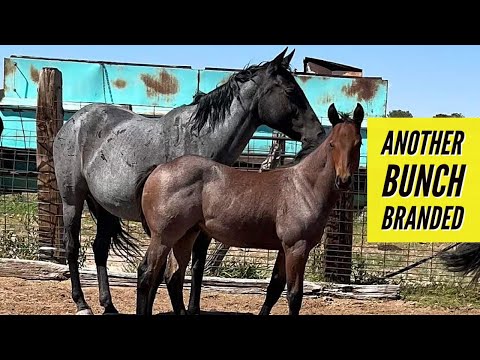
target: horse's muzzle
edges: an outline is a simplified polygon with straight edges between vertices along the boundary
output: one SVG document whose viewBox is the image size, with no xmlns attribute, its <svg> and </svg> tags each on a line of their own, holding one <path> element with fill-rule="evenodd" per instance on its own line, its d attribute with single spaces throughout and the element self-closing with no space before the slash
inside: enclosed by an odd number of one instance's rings
<svg viewBox="0 0 480 360">
<path fill-rule="evenodd" d="M 349 190 L 352 184 L 352 176 L 349 175 L 344 177 L 336 176 L 335 183 L 336 188 L 342 190 Z"/>
</svg>

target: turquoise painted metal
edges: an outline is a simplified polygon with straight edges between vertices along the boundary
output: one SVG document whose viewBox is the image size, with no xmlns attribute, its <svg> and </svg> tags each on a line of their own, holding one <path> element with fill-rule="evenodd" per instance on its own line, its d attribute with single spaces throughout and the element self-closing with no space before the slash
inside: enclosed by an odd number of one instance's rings
<svg viewBox="0 0 480 360">
<path fill-rule="evenodd" d="M 233 74 L 235 70 L 217 69 L 193 69 L 189 67 L 176 67 L 157 65 L 127 64 L 73 60 L 61 60 L 12 56 L 4 59 L 4 97 L 0 102 L 0 116 L 4 121 L 5 129 L 0 142 L 1 147 L 21 149 L 36 149 L 36 135 L 35 112 L 38 79 L 40 70 L 45 67 L 53 67 L 62 71 L 63 83 L 63 104 L 66 121 L 76 111 L 87 104 L 94 103 L 130 104 L 135 112 L 147 116 L 160 116 L 175 107 L 190 103 L 197 91 L 208 92 L 224 82 Z M 366 117 L 386 117 L 388 82 L 380 78 L 353 78 L 320 76 L 313 74 L 295 73 L 295 78 L 304 91 L 312 107 L 324 125 L 328 128 L 328 121 L 326 117 L 328 106 L 333 102 L 339 111 L 352 112 L 357 102 L 361 103 L 366 112 Z M 270 141 L 254 137 L 271 136 L 273 130 L 263 125 L 257 131 L 245 150 L 253 150 L 259 154 L 267 154 L 270 148 Z M 362 156 L 361 166 L 366 166 L 367 128 L 367 120 L 364 121 Z M 287 141 L 286 152 L 293 155 L 300 150 L 298 142 Z"/>
</svg>

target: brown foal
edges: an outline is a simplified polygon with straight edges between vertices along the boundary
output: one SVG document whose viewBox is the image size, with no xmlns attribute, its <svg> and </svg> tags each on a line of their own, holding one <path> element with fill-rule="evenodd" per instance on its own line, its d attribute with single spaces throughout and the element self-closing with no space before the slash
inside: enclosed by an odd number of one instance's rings
<svg viewBox="0 0 480 360">
<path fill-rule="evenodd" d="M 182 287 L 168 286 L 174 275 L 182 281 L 175 281 L 182 285 L 194 242 L 200 228 L 213 238 L 230 246 L 279 250 L 264 304 L 259 314 L 269 314 L 287 284 L 289 314 L 298 315 L 302 304 L 304 273 L 309 252 L 321 239 L 327 219 L 341 191 L 350 188 L 353 174 L 358 170 L 361 142 L 360 127 L 364 117 L 364 110 L 358 103 L 352 118 L 340 116 L 332 103 L 327 114 L 333 127 L 325 141 L 302 161 L 294 166 L 262 173 L 241 171 L 199 156 L 187 155 L 158 166 L 144 176 L 137 189 L 142 208 L 142 222 L 146 231 L 151 235 L 151 242 L 143 260 L 138 269 L 137 302 L 137 314 L 151 315 L 153 304 L 159 284 L 163 278 L 168 254 L 172 248 L 176 267 L 171 278 L 166 280 L 172 304 L 179 302 L 183 304 Z M 183 305 L 181 313 L 186 313 Z"/>
</svg>

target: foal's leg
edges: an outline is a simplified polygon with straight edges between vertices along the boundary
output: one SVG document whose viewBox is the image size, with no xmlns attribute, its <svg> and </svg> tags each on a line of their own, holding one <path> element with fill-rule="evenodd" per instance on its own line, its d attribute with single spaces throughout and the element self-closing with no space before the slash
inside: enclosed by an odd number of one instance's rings
<svg viewBox="0 0 480 360">
<path fill-rule="evenodd" d="M 178 315 L 183 315 L 187 314 L 183 299 L 183 287 L 186 269 L 189 262 L 193 244 L 198 235 L 199 231 L 195 229 L 191 229 L 173 246 L 173 253 L 170 254 L 170 268 L 166 275 L 166 282 L 173 310 Z"/>
<path fill-rule="evenodd" d="M 286 270 L 287 292 L 287 297 L 289 308 L 289 315 L 298 315 L 301 307 L 303 295 L 303 286 L 305 269 L 310 249 L 305 240 L 301 240 L 290 246 L 284 245 Z"/>
<path fill-rule="evenodd" d="M 80 245 L 79 236 L 81 224 L 81 218 L 84 200 L 80 200 L 74 205 L 63 203 L 64 238 L 64 241 L 71 280 L 72 294 L 72 298 L 77 307 L 77 314 L 82 315 L 91 315 L 93 314 L 89 306 L 85 300 L 83 292 L 81 288 L 78 260 Z"/>
<path fill-rule="evenodd" d="M 141 263 L 138 268 L 137 289 L 137 300 L 136 315 L 152 315 L 152 309 L 157 289 L 164 275 L 168 253 L 170 252 L 171 248 L 162 244 L 159 235 L 152 233 L 151 242 L 145 255 Z"/>
<path fill-rule="evenodd" d="M 188 309 L 189 314 L 200 314 L 200 308 L 201 288 L 203 277 L 208 248 L 211 242 L 211 237 L 201 231 L 198 235 L 195 241 L 193 246 L 192 257 L 192 268 L 191 285 L 189 302 Z"/>
<path fill-rule="evenodd" d="M 281 295 L 285 287 L 286 281 L 285 256 L 283 249 L 279 250 L 273 270 L 271 279 L 269 284 L 267 288 L 267 292 L 265 301 L 260 311 L 259 315 L 269 315 L 273 307 L 277 302 Z"/>
</svg>

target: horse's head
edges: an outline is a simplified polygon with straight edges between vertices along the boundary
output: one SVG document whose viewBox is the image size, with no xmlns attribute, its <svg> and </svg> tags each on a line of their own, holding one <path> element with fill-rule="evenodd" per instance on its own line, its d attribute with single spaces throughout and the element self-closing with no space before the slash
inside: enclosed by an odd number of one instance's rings
<svg viewBox="0 0 480 360">
<path fill-rule="evenodd" d="M 353 119 L 346 115 L 339 116 L 334 104 L 331 104 L 328 110 L 328 117 L 333 127 L 329 139 L 328 149 L 331 153 L 335 169 L 335 186 L 339 189 L 345 189 L 349 188 L 352 182 L 352 176 L 358 169 L 360 157 L 360 151 L 362 140 L 360 131 L 360 127 L 364 117 L 364 108 L 358 103 L 353 115 Z"/>
<path fill-rule="evenodd" d="M 258 89 L 255 103 L 260 123 L 268 126 L 283 133 L 292 139 L 297 141 L 301 141 L 304 147 L 308 144 L 319 144 L 326 138 L 326 132 L 310 105 L 303 91 L 288 68 L 294 53 L 294 49 L 289 55 L 284 58 L 287 48 L 274 59 L 264 65 L 262 71 L 257 71 L 262 81 L 258 81 L 259 89 Z"/>
</svg>

